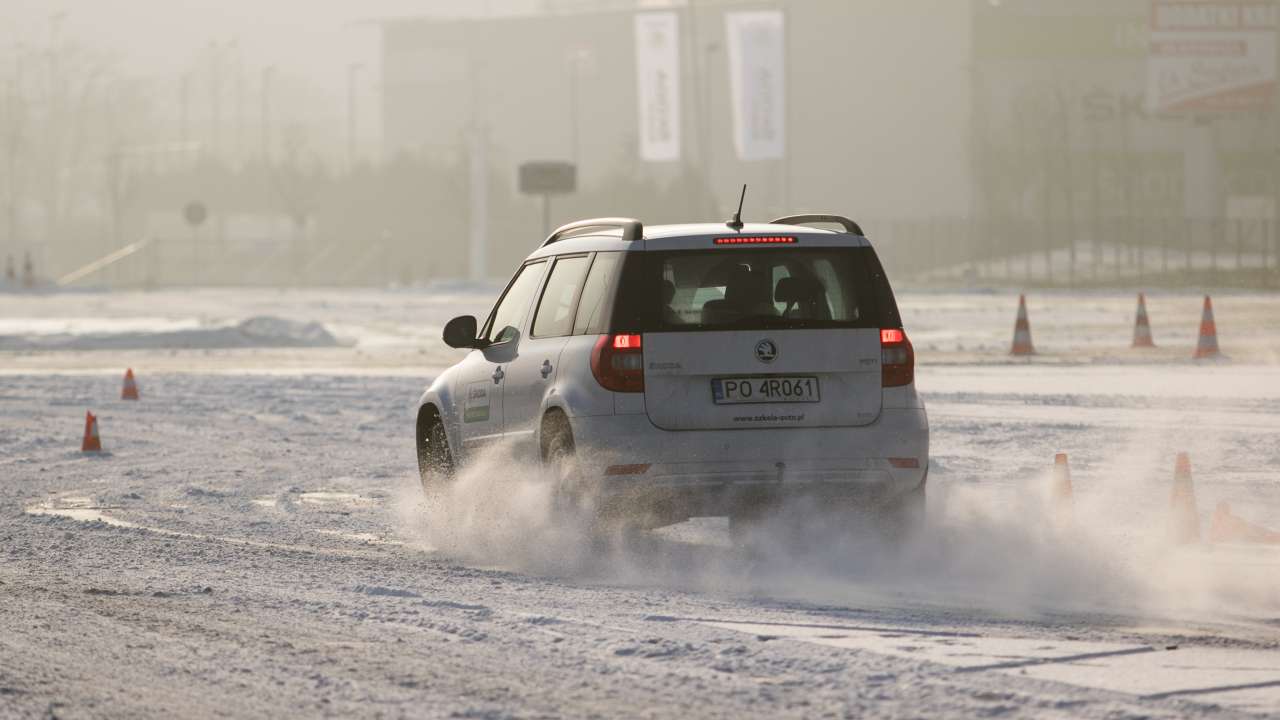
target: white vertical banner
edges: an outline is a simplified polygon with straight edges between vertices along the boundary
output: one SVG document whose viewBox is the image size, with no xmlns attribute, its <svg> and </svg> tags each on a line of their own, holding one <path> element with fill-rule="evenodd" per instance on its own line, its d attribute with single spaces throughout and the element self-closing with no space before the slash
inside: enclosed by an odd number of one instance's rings
<svg viewBox="0 0 1280 720">
<path fill-rule="evenodd" d="M 680 160 L 681 154 L 681 117 L 679 19 L 675 12 L 638 13 L 635 18 L 635 32 L 640 133 L 640 158 L 650 162 L 667 162 Z"/>
<path fill-rule="evenodd" d="M 726 13 L 727 41 L 735 143 L 739 159 L 746 161 L 782 159 L 786 154 L 785 102 L 785 51 L 784 14 L 780 11 L 745 11 Z"/>
</svg>

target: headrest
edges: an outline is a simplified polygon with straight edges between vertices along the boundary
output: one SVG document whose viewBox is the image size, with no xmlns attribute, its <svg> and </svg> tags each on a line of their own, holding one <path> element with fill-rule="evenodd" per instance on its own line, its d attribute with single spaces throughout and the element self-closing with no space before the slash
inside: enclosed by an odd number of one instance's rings
<svg viewBox="0 0 1280 720">
<path fill-rule="evenodd" d="M 768 296 L 769 290 L 769 280 L 763 273 L 755 272 L 747 265 L 738 265 L 732 269 L 728 278 L 725 291 L 725 299 L 737 303 L 769 302 Z"/>
<path fill-rule="evenodd" d="M 669 305 L 673 300 L 676 294 L 676 287 L 674 283 L 669 280 L 662 280 L 662 300 L 664 305 Z"/>
<path fill-rule="evenodd" d="M 790 275 L 779 280 L 775 289 L 774 298 L 776 302 L 789 303 L 800 303 L 813 301 L 823 293 L 823 288 L 818 281 Z"/>
</svg>

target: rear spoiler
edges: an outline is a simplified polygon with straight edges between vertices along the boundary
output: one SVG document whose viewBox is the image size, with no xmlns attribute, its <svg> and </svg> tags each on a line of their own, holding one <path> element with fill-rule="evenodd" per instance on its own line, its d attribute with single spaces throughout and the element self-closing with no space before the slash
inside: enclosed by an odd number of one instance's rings
<svg viewBox="0 0 1280 720">
<path fill-rule="evenodd" d="M 783 225 L 837 224 L 842 226 L 847 233 L 862 237 L 866 237 L 860 226 L 853 220 L 843 216 L 824 214 L 805 214 L 785 217 L 775 220 L 770 224 Z"/>
</svg>

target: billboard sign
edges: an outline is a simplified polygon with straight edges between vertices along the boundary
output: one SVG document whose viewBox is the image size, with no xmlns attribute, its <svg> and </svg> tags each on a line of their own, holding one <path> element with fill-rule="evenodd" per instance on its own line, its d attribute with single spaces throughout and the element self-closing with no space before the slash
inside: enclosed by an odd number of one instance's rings
<svg viewBox="0 0 1280 720">
<path fill-rule="evenodd" d="M 673 12 L 639 13 L 635 19 L 635 39 L 637 56 L 640 152 L 641 159 L 651 162 L 667 162 L 680 160 L 681 154 L 681 111 L 679 33 L 678 15 Z"/>
<path fill-rule="evenodd" d="M 746 161 L 782 159 L 786 152 L 786 104 L 784 15 L 781 11 L 744 11 L 726 13 L 728 52 L 735 146 L 740 159 Z"/>
<path fill-rule="evenodd" d="M 1277 83 L 1276 29 L 1280 24 L 1280 7 L 1268 0 L 1153 0 L 1148 67 L 1147 103 L 1150 110 L 1157 114 L 1197 115 L 1262 109 L 1272 103 Z"/>
<path fill-rule="evenodd" d="M 518 186 L 521 193 L 531 195 L 566 195 L 576 191 L 577 183 L 577 167 L 571 163 L 555 161 L 532 161 L 520 165 L 518 171 Z"/>
</svg>

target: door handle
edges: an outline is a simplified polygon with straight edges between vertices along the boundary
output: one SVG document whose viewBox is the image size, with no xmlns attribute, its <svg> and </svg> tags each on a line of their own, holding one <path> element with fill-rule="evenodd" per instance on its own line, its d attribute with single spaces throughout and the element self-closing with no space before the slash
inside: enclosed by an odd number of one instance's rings
<svg viewBox="0 0 1280 720">
<path fill-rule="evenodd" d="M 549 360 L 545 360 L 541 367 L 541 374 L 544 379 L 548 378 L 553 371 L 553 367 Z"/>
<path fill-rule="evenodd" d="M 501 366 L 498 366 L 495 370 L 492 376 L 495 385 L 500 383 L 503 379 L 505 377 L 505 373 Z"/>
</svg>

